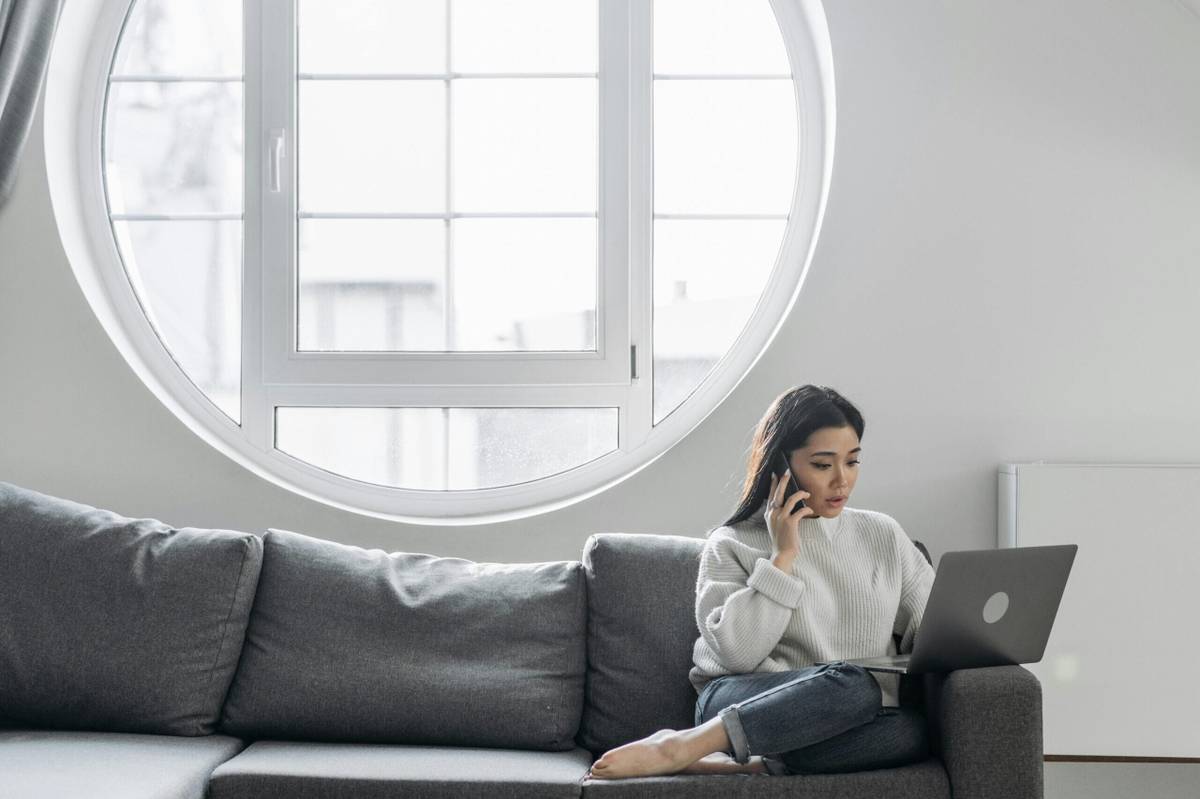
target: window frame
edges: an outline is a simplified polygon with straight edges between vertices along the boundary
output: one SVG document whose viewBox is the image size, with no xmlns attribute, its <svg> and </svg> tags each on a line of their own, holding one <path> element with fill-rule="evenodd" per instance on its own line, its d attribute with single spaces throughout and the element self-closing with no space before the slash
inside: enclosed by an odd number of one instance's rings
<svg viewBox="0 0 1200 799">
<path fill-rule="evenodd" d="M 263 326 L 262 352 L 244 351 L 245 362 L 263 362 L 263 372 L 243 372 L 243 385 L 259 381 L 270 387 L 325 385 L 343 387 L 349 397 L 354 386 L 395 385 L 397 402 L 407 403 L 406 386 L 441 385 L 630 385 L 629 353 L 632 340 L 639 340 L 643 331 L 631 330 L 627 302 L 629 274 L 622 253 L 629 248 L 624 201 L 629 172 L 624 137 L 603 134 L 627 129 L 626 77 L 628 70 L 628 41 L 621 35 L 631 0 L 600 2 L 599 114 L 601 135 L 599 145 L 597 348 L 594 352 L 317 352 L 298 350 L 295 340 L 298 287 L 295 246 L 299 211 L 295 184 L 297 143 L 296 3 L 292 0 L 265 0 L 246 4 L 246 93 L 262 99 L 261 105 L 247 103 L 246 142 L 256 142 L 260 159 L 269 151 L 271 134 L 282 132 L 284 139 L 281 191 L 271 192 L 262 167 L 246 163 L 246 229 L 262 226 L 260 265 L 246 264 L 251 270 L 246 280 L 263 280 L 262 318 L 245 317 L 246 322 Z M 260 174 L 262 178 L 257 205 L 250 201 Z M 262 58 L 255 58 L 251 48 L 258 44 Z M 263 19 L 273 19 L 279 24 L 263 25 Z"/>
<path fill-rule="evenodd" d="M 276 333 L 273 357 L 248 357 L 273 345 L 261 308 L 265 292 L 276 290 L 261 262 L 262 232 L 250 221 L 269 212 L 257 186 L 265 184 L 264 131 L 271 129 L 270 100 L 250 78 L 262 66 L 251 56 L 244 63 L 245 159 L 241 426 L 222 414 L 177 367 L 137 301 L 116 248 L 104 198 L 101 144 L 108 76 L 131 0 L 107 0 L 93 9 L 77 8 L 62 21 L 47 96 L 47 161 L 55 210 L 72 267 L 104 326 L 136 373 L 181 420 L 208 442 L 261 477 L 322 503 L 377 517 L 426 524 L 484 523 L 519 518 L 580 502 L 637 473 L 679 441 L 723 402 L 758 360 L 785 321 L 807 274 L 826 202 L 834 138 L 833 73 L 828 33 L 819 0 L 771 0 L 791 67 L 798 122 L 796 185 L 779 255 L 753 313 L 735 343 L 686 401 L 656 425 L 652 424 L 652 147 L 652 82 L 650 4 L 636 0 L 600 0 L 601 25 L 625 25 L 628 88 L 609 98 L 602 79 L 600 103 L 618 102 L 631 109 L 625 179 L 629 208 L 612 221 L 627 226 L 627 270 L 600 270 L 626 273 L 624 313 L 606 320 L 588 371 L 578 354 L 547 353 L 484 354 L 517 376 L 506 384 L 482 385 L 476 376 L 429 369 L 427 383 L 368 384 L 360 372 L 373 361 L 412 362 L 446 359 L 442 354 L 337 355 L 351 381 L 315 383 L 302 365 L 321 361 L 324 354 L 289 352 L 281 359 Z M 274 408 L 282 404 L 364 406 L 507 407 L 618 407 L 618 445 L 616 451 L 563 473 L 528 483 L 489 489 L 429 492 L 370 485 L 332 475 L 273 449 Z M 263 14 L 292 0 L 246 0 L 246 37 L 261 35 Z M 610 184 L 602 174 L 600 216 L 604 225 Z M 620 56 L 601 47 L 601 70 Z M 455 370 L 479 357 L 454 353 Z M 85 42 L 85 52 L 73 59 L 60 53 Z M 601 235 L 602 262 L 622 255 L 607 248 Z M 67 119 L 69 132 L 51 133 Z M 73 201 L 61 195 L 68 189 L 78 193 Z M 545 372 L 563 370 L 552 382 Z"/>
</svg>

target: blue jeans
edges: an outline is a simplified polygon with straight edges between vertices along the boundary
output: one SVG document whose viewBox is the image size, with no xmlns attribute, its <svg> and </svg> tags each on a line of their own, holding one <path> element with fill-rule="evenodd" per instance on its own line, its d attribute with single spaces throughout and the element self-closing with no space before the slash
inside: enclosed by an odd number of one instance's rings
<svg viewBox="0 0 1200 799">
<path fill-rule="evenodd" d="M 695 722 L 697 726 L 719 715 L 731 743 L 731 754 L 737 762 L 747 763 L 752 755 L 762 755 L 771 774 L 835 773 L 894 767 L 925 759 L 929 753 L 925 719 L 916 706 L 881 707 L 881 689 L 870 673 L 858 666 L 840 662 L 783 672 L 758 672 L 717 677 L 706 685 L 697 699 Z"/>
</svg>

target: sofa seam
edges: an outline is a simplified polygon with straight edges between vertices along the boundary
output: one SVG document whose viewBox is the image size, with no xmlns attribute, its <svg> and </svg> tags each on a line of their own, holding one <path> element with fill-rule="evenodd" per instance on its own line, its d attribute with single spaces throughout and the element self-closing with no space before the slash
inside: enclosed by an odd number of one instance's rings
<svg viewBox="0 0 1200 799">
<path fill-rule="evenodd" d="M 578 740 L 582 732 L 584 716 L 586 712 L 587 701 L 588 655 L 589 615 L 589 598 L 586 574 L 582 561 L 577 561 L 577 568 L 573 569 L 579 587 L 577 603 L 582 604 L 582 613 L 584 622 L 581 671 L 582 678 L 581 682 L 582 696 L 579 706 L 579 714 L 574 733 L 569 736 L 568 741 L 572 748 L 580 746 Z M 564 693 L 563 702 L 563 710 L 565 714 L 570 697 Z"/>
<path fill-rule="evenodd" d="M 204 691 L 206 699 L 212 692 L 212 687 L 216 669 L 229 638 L 229 624 L 240 593 L 243 585 L 243 576 L 251 547 L 248 540 L 242 537 L 241 542 L 243 551 L 239 571 L 234 583 L 231 599 L 225 620 L 222 625 L 222 632 L 215 656 L 209 671 L 208 680 Z M 218 707 L 216 719 L 214 723 L 214 727 L 219 724 L 223 711 Z"/>
<path fill-rule="evenodd" d="M 595 578 L 595 572 L 590 563 L 592 553 L 599 545 L 597 534 L 591 534 L 585 542 L 579 563 L 584 587 L 585 612 L 584 617 L 584 662 L 583 701 L 581 709 L 579 726 L 575 738 L 575 744 L 588 751 L 589 759 L 593 761 L 597 758 L 591 748 L 592 738 L 589 721 L 590 715 L 592 684 L 592 657 L 593 647 L 592 634 L 593 630 L 592 619 L 592 582 Z"/>
</svg>

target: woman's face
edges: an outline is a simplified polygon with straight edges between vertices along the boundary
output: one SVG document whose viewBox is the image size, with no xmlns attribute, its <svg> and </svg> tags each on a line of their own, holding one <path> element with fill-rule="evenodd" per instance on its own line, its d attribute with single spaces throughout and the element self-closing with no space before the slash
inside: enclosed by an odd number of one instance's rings
<svg viewBox="0 0 1200 799">
<path fill-rule="evenodd" d="M 861 449 L 859 439 L 852 426 L 821 428 L 813 433 L 804 447 L 791 452 L 790 464 L 800 487 L 811 494 L 805 501 L 817 517 L 836 518 L 846 505 L 856 483 Z"/>
</svg>

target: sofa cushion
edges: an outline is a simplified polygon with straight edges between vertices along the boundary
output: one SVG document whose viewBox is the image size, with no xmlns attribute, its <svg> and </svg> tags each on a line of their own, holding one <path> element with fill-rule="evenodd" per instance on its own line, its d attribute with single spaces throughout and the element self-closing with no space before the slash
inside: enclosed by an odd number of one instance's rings
<svg viewBox="0 0 1200 799">
<path fill-rule="evenodd" d="M 905 767 L 826 775 L 818 774 L 791 776 L 737 775 L 681 775 L 608 781 L 589 779 L 583 783 L 582 799 L 724 799 L 735 796 L 759 799 L 950 799 L 951 792 L 946 771 L 939 759 L 932 758 Z"/>
<path fill-rule="evenodd" d="M 212 734 L 237 663 L 262 558 L 262 541 L 254 535 L 230 531 L 171 527 L 153 519 L 133 519 L 0 482 L 0 686 L 0 716 L 42 727 L 188 735 Z"/>
<path fill-rule="evenodd" d="M 81 732 L 38 730 L 0 731 L 0 796 L 27 799 L 60 799 L 64 797 L 87 797 L 93 799 L 204 799 L 209 776 L 216 766 L 234 756 L 243 746 L 242 742 L 226 736 L 187 737 L 103 732 Z"/>
<path fill-rule="evenodd" d="M 583 559 L 588 588 L 588 665 L 585 704 L 578 743 L 596 754 L 664 728 L 685 728 L 693 726 L 697 693 L 687 678 L 698 633 L 694 616 L 695 591 L 703 540 L 679 536 L 608 533 L 590 536 L 585 547 Z"/>
<path fill-rule="evenodd" d="M 493 564 L 421 554 L 388 554 L 272 529 L 266 534 L 264 564 L 242 657 L 224 712 L 222 729 L 239 737 L 454 745 L 557 750 L 572 749 L 582 709 L 585 660 L 586 589 L 580 562 Z"/>
<path fill-rule="evenodd" d="M 464 797 L 490 797 L 520 799 L 576 799 L 592 758 L 582 749 L 560 752 L 538 752 L 500 749 L 299 742 L 260 741 L 214 771 L 208 799 L 367 799 L 401 797 L 416 799 L 460 799 Z"/>
</svg>

